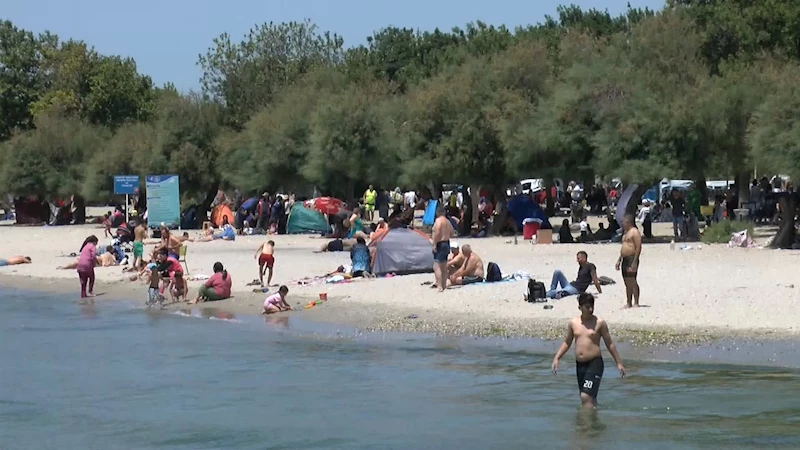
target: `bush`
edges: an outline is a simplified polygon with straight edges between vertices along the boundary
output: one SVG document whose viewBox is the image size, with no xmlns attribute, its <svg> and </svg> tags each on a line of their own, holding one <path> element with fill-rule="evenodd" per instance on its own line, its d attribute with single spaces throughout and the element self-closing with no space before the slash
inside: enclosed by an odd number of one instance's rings
<svg viewBox="0 0 800 450">
<path fill-rule="evenodd" d="M 729 243 L 732 233 L 740 232 L 747 229 L 749 235 L 752 237 L 753 233 L 753 225 L 751 222 L 723 220 L 723 221 L 714 224 L 710 227 L 706 229 L 702 236 L 702 242 L 707 244 L 718 243 Z"/>
</svg>

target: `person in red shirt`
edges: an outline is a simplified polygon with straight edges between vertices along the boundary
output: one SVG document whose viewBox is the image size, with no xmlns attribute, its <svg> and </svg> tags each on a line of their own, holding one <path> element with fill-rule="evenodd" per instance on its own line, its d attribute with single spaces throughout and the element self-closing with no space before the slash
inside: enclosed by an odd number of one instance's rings
<svg viewBox="0 0 800 450">
<path fill-rule="evenodd" d="M 169 288 L 170 293 L 176 291 L 181 292 L 185 292 L 186 288 L 183 276 L 183 268 L 177 259 L 169 255 L 168 249 L 162 248 L 157 254 L 156 259 L 158 266 L 156 270 L 160 273 L 163 282 L 159 293 L 163 295 L 165 289 Z M 175 275 L 180 274 L 180 276 Z"/>
<path fill-rule="evenodd" d="M 213 267 L 214 274 L 208 279 L 204 285 L 200 287 L 197 298 L 189 303 L 192 304 L 204 301 L 218 301 L 231 297 L 232 280 L 230 275 L 220 262 L 216 262 Z"/>
</svg>

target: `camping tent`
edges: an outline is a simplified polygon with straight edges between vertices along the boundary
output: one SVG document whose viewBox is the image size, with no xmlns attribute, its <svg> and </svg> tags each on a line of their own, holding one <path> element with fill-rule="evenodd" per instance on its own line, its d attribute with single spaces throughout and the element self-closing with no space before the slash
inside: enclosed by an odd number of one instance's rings
<svg viewBox="0 0 800 450">
<path fill-rule="evenodd" d="M 330 233 L 330 228 L 328 222 L 322 214 L 310 208 L 306 208 L 303 204 L 298 202 L 292 206 L 287 222 L 286 231 L 288 234 L 311 233 Z"/>
<path fill-rule="evenodd" d="M 428 236 L 419 231 L 406 228 L 397 228 L 384 231 L 374 236 L 369 245 L 374 249 L 372 260 L 372 272 L 378 276 L 393 273 L 399 275 L 417 273 L 428 273 L 433 271 L 433 254 L 431 250 L 431 242 Z"/>
<path fill-rule="evenodd" d="M 519 194 L 508 200 L 507 207 L 509 215 L 513 218 L 518 230 L 522 230 L 523 226 L 524 219 L 533 219 L 540 223 L 540 229 L 553 229 L 546 215 L 540 206 L 528 195 Z"/>
<path fill-rule="evenodd" d="M 223 217 L 227 217 L 229 224 L 233 226 L 235 218 L 233 214 L 228 206 L 224 204 L 220 204 L 213 209 L 211 217 L 211 221 L 214 227 L 221 227 L 223 223 Z"/>
</svg>

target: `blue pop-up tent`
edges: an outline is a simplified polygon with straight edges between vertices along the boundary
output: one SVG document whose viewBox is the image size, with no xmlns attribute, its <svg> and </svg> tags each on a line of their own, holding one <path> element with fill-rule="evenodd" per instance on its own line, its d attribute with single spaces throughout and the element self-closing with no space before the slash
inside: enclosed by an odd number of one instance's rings
<svg viewBox="0 0 800 450">
<path fill-rule="evenodd" d="M 532 219 L 541 222 L 540 228 L 545 229 L 553 229 L 545 213 L 542 209 L 530 196 L 521 194 L 512 197 L 508 200 L 507 205 L 509 215 L 513 218 L 519 230 L 522 230 L 524 219 Z"/>
</svg>

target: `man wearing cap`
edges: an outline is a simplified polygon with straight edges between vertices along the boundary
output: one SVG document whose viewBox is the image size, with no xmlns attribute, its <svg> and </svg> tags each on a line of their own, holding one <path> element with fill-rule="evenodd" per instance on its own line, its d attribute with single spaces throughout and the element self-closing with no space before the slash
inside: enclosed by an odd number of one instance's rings
<svg viewBox="0 0 800 450">
<path fill-rule="evenodd" d="M 460 247 L 458 242 L 452 241 L 450 243 L 451 252 L 448 258 L 447 266 L 448 270 L 448 277 L 452 276 L 452 275 L 462 267 L 465 260 L 464 255 L 460 251 Z"/>
</svg>

